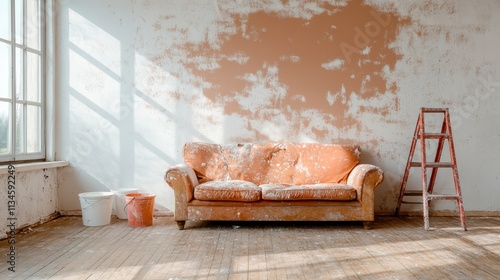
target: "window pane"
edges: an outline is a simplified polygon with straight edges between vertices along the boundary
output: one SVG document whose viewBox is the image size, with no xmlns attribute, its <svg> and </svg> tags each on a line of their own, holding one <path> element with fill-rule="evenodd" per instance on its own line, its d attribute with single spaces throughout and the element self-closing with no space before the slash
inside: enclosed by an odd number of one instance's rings
<svg viewBox="0 0 500 280">
<path fill-rule="evenodd" d="M 24 44 L 24 22 L 23 24 L 24 18 L 24 12 L 23 14 L 24 7 L 23 0 L 16 0 L 15 3 L 15 34 L 16 42 L 20 44 Z"/>
<path fill-rule="evenodd" d="M 16 153 L 24 153 L 25 151 L 24 143 L 25 143 L 24 122 L 24 108 L 23 104 L 17 104 L 16 109 L 16 132 L 15 136 L 16 138 L 15 140 L 16 144 L 15 149 Z"/>
<path fill-rule="evenodd" d="M 27 76 L 26 80 L 27 94 L 27 100 L 30 101 L 40 102 L 41 86 L 40 73 L 41 69 L 40 63 L 41 65 L 40 59 L 41 61 L 40 55 L 28 52 L 27 55 Z"/>
<path fill-rule="evenodd" d="M 12 129 L 10 124 L 11 124 L 9 120 L 11 115 L 10 104 L 11 103 L 4 102 L 0 102 L 0 155 L 10 154 L 11 152 L 11 139 Z"/>
<path fill-rule="evenodd" d="M 39 106 L 27 106 L 27 151 L 29 153 L 37 153 L 41 151 L 41 110 Z"/>
<path fill-rule="evenodd" d="M 0 38 L 6 39 L 7 40 L 11 40 L 11 22 L 10 13 L 11 11 L 10 0 L 0 0 Z"/>
<path fill-rule="evenodd" d="M 15 61 L 16 75 L 16 82 L 15 80 L 16 85 L 15 86 L 16 90 L 15 95 L 16 93 L 16 99 L 20 100 L 24 100 L 24 86 L 23 79 L 24 59 L 23 55 L 24 51 L 20 48 L 16 48 L 16 57 Z"/>
<path fill-rule="evenodd" d="M 11 98 L 12 83 L 11 70 L 11 46 L 7 44 L 0 42 L 0 97 L 5 98 Z"/>
<path fill-rule="evenodd" d="M 27 0 L 27 45 L 28 47 L 33 49 L 40 50 L 40 21 L 41 17 L 40 12 L 40 7 L 39 0 Z"/>
<path fill-rule="evenodd" d="M 43 66 L 44 56 L 43 49 L 44 21 L 44 0 L 0 0 L 0 41 L 0 80 L 0 152 L 1 160 L 24 160 L 39 159 L 44 157 L 44 143 L 43 94 Z"/>
</svg>

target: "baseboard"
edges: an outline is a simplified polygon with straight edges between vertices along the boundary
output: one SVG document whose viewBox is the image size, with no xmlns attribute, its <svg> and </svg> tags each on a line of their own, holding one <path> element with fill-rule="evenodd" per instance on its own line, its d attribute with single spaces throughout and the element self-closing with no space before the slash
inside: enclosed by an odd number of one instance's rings
<svg viewBox="0 0 500 280">
<path fill-rule="evenodd" d="M 60 212 L 60 216 L 69 217 L 74 217 L 72 216 L 81 217 L 82 215 L 82 211 L 80 210 L 61 210 Z M 167 217 L 172 216 L 175 214 L 173 212 L 167 209 L 163 210 L 158 210 L 156 208 L 153 214 L 154 217 Z"/>
<path fill-rule="evenodd" d="M 466 217 L 500 217 L 500 211 L 465 211 Z M 430 211 L 428 216 L 445 217 L 458 217 L 459 213 L 456 211 Z M 160 209 L 162 210 L 155 209 L 154 216 L 157 217 L 164 217 L 173 216 L 174 214 L 173 212 L 167 209 Z M 60 210 L 60 216 L 82 216 L 81 210 Z M 416 216 L 420 217 L 423 216 L 422 211 L 400 211 L 399 216 Z M 382 211 L 374 213 L 377 216 L 393 216 L 395 211 Z"/>
<path fill-rule="evenodd" d="M 34 228 L 53 220 L 56 219 L 61 216 L 59 212 L 55 212 L 45 217 L 39 218 L 41 219 L 37 222 L 32 224 L 27 225 L 23 225 L 18 228 L 15 229 L 15 233 L 17 234 L 22 233 L 27 233 L 32 231 L 32 228 Z M 8 238 L 7 234 L 5 237 L 3 235 L 0 239 L 0 240 L 4 240 Z"/>
<path fill-rule="evenodd" d="M 82 211 L 80 210 L 61 210 L 60 212 L 61 216 L 66 217 L 78 216 L 82 216 Z"/>
<path fill-rule="evenodd" d="M 500 211 L 465 211 L 465 217 L 500 217 Z M 459 217 L 459 211 L 451 211 L 445 210 L 447 211 L 430 211 L 428 216 L 441 217 Z M 424 212 L 420 211 L 400 211 L 399 216 L 407 216 L 414 217 L 412 216 L 422 217 Z M 388 212 L 387 210 L 382 212 L 376 212 L 375 215 L 378 216 L 394 216 L 394 211 Z"/>
</svg>

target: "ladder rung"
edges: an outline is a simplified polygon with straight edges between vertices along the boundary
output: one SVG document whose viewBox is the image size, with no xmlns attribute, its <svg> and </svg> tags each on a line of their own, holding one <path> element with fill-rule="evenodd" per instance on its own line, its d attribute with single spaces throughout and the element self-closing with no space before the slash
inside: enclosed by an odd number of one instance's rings
<svg viewBox="0 0 500 280">
<path fill-rule="evenodd" d="M 425 165 L 427 168 L 442 167 L 446 168 L 450 168 L 454 166 L 453 163 L 449 162 L 426 162 Z M 419 162 L 411 162 L 411 167 L 421 167 L 423 163 Z"/>
<path fill-rule="evenodd" d="M 448 133 L 424 133 L 424 138 L 429 139 L 434 139 L 447 138 L 451 138 L 451 135 Z"/>
<path fill-rule="evenodd" d="M 406 204 L 424 204 L 421 202 L 416 202 L 404 201 L 405 200 L 401 201 L 401 203 Z"/>
<path fill-rule="evenodd" d="M 446 108 L 421 108 L 422 112 L 427 113 L 444 113 L 449 110 Z"/>
<path fill-rule="evenodd" d="M 458 195 L 451 195 L 445 194 L 447 195 L 437 194 L 429 194 L 428 197 L 428 199 L 441 199 L 446 200 L 446 199 L 450 200 L 454 199 L 458 199 L 461 197 Z"/>
<path fill-rule="evenodd" d="M 404 192 L 404 196 L 422 196 L 422 191 L 420 190 L 407 190 Z"/>
</svg>

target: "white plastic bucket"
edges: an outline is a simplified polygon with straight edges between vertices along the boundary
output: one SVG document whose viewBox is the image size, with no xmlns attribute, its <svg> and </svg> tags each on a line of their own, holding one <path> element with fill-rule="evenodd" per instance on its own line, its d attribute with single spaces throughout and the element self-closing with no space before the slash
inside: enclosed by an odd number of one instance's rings
<svg viewBox="0 0 500 280">
<path fill-rule="evenodd" d="M 80 193 L 79 195 L 82 212 L 82 220 L 84 226 L 100 226 L 110 224 L 114 193 L 110 192 L 89 192 L 85 193 Z"/>
<path fill-rule="evenodd" d="M 116 214 L 119 219 L 128 219 L 128 213 L 126 209 L 125 208 L 127 203 L 126 202 L 126 197 L 125 195 L 129 193 L 137 193 L 139 189 L 135 188 L 120 188 L 113 191 L 115 195 L 115 199 L 114 199 Z"/>
</svg>

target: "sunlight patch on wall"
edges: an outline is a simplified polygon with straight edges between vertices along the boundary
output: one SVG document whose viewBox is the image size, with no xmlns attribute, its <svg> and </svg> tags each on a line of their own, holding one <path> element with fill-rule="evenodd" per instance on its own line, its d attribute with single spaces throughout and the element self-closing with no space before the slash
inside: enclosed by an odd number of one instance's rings
<svg viewBox="0 0 500 280">
<path fill-rule="evenodd" d="M 119 76 L 121 75 L 121 45 L 119 40 L 75 11 L 71 9 L 68 11 L 69 15 L 69 42 L 73 44 L 73 46 L 79 49 L 88 56 L 88 60 L 95 64 L 99 65 Z"/>
<path fill-rule="evenodd" d="M 72 49 L 69 50 L 69 55 L 71 71 L 69 74 L 69 86 L 73 89 L 85 100 L 89 107 L 102 110 L 111 116 L 115 119 L 119 119 L 120 113 L 119 103 L 120 97 L 120 82 L 106 74 L 99 66 L 94 64 Z"/>
</svg>

